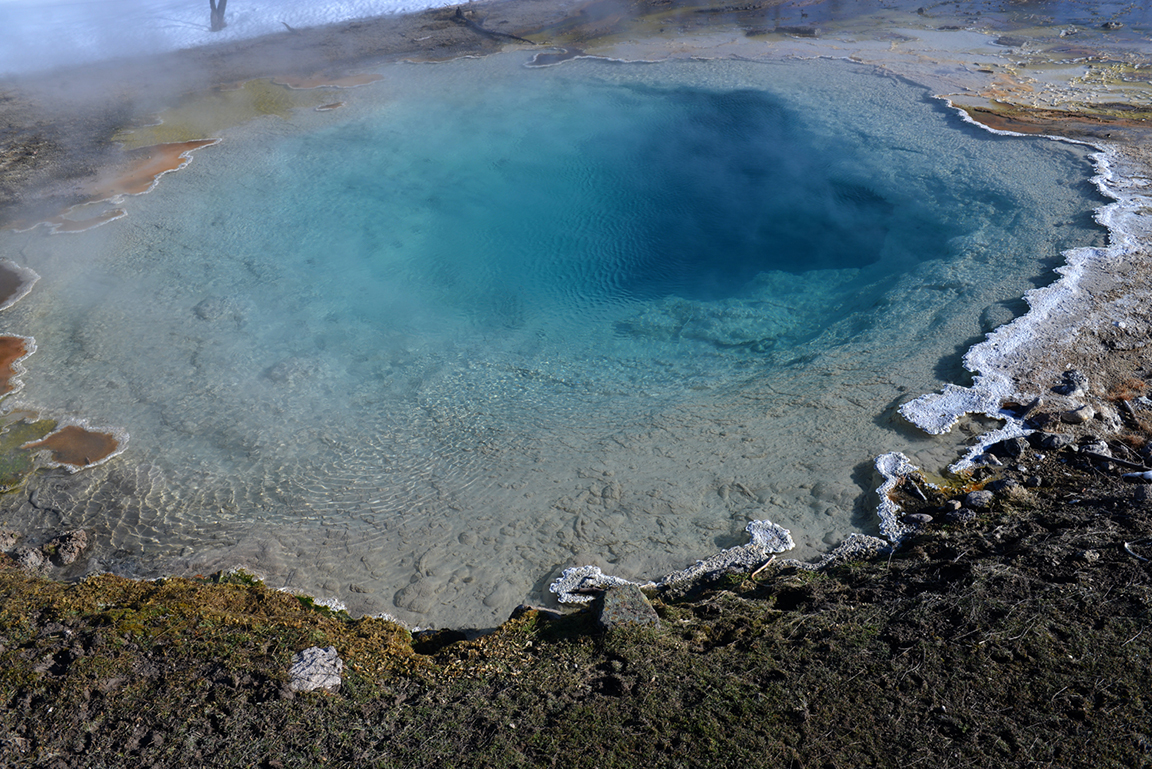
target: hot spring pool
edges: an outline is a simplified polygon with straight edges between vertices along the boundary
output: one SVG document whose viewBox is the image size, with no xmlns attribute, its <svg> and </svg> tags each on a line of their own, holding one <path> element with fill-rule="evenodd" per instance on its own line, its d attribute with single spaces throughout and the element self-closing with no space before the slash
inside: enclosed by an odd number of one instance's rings
<svg viewBox="0 0 1152 769">
<path fill-rule="evenodd" d="M 0 318 L 5 332 L 34 336 L 39 346 L 15 402 L 125 427 L 132 435 L 129 451 L 107 465 L 70 477 L 40 476 L 38 508 L 10 499 L 6 524 L 34 532 L 66 523 L 98 534 L 92 568 L 145 576 L 247 566 L 273 584 L 340 599 L 354 612 L 388 612 L 416 624 L 491 625 L 524 600 L 538 600 L 562 567 L 591 563 L 624 578 L 654 577 L 744 540 L 747 521 L 766 517 L 792 530 L 800 557 L 816 556 L 856 530 L 875 531 L 872 458 L 893 449 L 937 470 L 954 459 L 965 435 L 930 437 L 904 425 L 894 410 L 905 399 L 964 378 L 959 356 L 985 332 L 1023 310 L 1020 294 L 1049 279 L 1063 249 L 1105 241 L 1090 212 L 1100 204 L 1086 148 L 1045 140 L 994 136 L 966 123 L 921 88 L 841 61 L 625 63 L 590 60 L 531 70 L 520 53 L 432 65 L 390 64 L 378 84 L 352 93 L 344 110 L 263 119 L 231 131 L 151 194 L 128 200 L 128 217 L 80 234 L 4 233 L 1 252 L 44 276 L 30 296 Z"/>
</svg>

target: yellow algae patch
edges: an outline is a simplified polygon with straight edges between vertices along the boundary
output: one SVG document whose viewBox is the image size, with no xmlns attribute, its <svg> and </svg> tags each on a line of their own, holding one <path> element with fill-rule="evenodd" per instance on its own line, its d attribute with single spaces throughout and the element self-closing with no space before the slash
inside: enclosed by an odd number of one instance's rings
<svg viewBox="0 0 1152 769">
<path fill-rule="evenodd" d="M 130 149 L 204 139 L 217 134 L 222 130 L 239 125 L 261 116 L 273 115 L 285 118 L 294 110 L 302 108 L 313 108 L 327 102 L 325 94 L 316 91 L 294 90 L 266 79 L 258 79 L 191 95 L 180 104 L 162 113 L 160 123 L 119 132 L 114 138 Z"/>
<path fill-rule="evenodd" d="M 24 444 L 41 439 L 53 431 L 57 426 L 56 421 L 37 419 L 35 414 L 23 412 L 3 416 L 4 425 L 0 427 L 0 493 L 6 493 L 19 488 L 35 469 L 35 454 L 21 448 Z"/>
</svg>

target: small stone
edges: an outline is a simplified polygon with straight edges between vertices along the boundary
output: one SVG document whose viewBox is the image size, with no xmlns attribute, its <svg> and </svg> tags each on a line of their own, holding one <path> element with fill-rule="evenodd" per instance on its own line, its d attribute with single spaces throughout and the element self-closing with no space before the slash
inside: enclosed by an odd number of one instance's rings
<svg viewBox="0 0 1152 769">
<path fill-rule="evenodd" d="M 335 648 L 330 646 L 326 648 L 311 647 L 296 654 L 289 672 L 290 680 L 289 685 L 292 691 L 307 692 L 319 689 L 327 691 L 335 691 L 340 687 L 343 664 Z"/>
<path fill-rule="evenodd" d="M 1064 372 L 1061 384 L 1053 388 L 1055 392 L 1075 398 L 1081 396 L 1086 393 L 1088 386 L 1088 378 L 1080 371 L 1074 369 Z"/>
<path fill-rule="evenodd" d="M 1143 484 L 1135 487 L 1133 494 L 1133 500 L 1138 503 L 1146 503 L 1150 500 L 1152 500 L 1152 486 L 1144 485 Z"/>
<path fill-rule="evenodd" d="M 1124 24 L 1122 22 L 1114 21 L 1109 21 L 1102 24 L 1100 28 L 1107 30 L 1115 30 L 1123 28 Z"/>
<path fill-rule="evenodd" d="M 933 516 L 923 513 L 911 513 L 903 516 L 902 521 L 907 524 L 917 526 L 922 526 L 931 523 L 933 520 Z"/>
<path fill-rule="evenodd" d="M 948 523 L 959 524 L 966 524 L 974 522 L 977 518 L 977 514 L 973 510 L 961 507 L 957 510 L 949 512 L 945 514 L 945 519 Z"/>
<path fill-rule="evenodd" d="M 1106 442 L 1098 439 L 1091 439 L 1080 445 L 1080 451 L 1086 451 L 1105 456 L 1111 457 L 1112 453 L 1110 448 Z"/>
<path fill-rule="evenodd" d="M 1070 435 L 1061 433 L 1041 432 L 1035 432 L 1030 437 L 1030 442 L 1038 448 L 1050 450 L 1058 450 L 1071 445 L 1075 442 L 1075 438 Z"/>
<path fill-rule="evenodd" d="M 964 503 L 967 508 L 982 509 L 988 507 L 994 501 L 994 495 L 991 491 L 983 490 L 979 490 L 968 493 L 965 497 Z"/>
<path fill-rule="evenodd" d="M 1016 489 L 1020 488 L 1020 483 L 1013 479 L 1007 478 L 991 482 L 987 486 L 987 490 L 996 493 L 1004 493 L 1011 492 Z"/>
<path fill-rule="evenodd" d="M 998 444 L 1006 454 L 1007 456 L 1016 457 L 1020 456 L 1029 450 L 1030 446 L 1026 438 L 1022 437 L 1015 437 L 1002 441 Z"/>
<path fill-rule="evenodd" d="M 626 624 L 654 625 L 659 626 L 659 619 L 653 607 L 638 586 L 630 584 L 610 585 L 604 592 L 598 619 L 600 626 L 607 630 Z"/>
<path fill-rule="evenodd" d="M 23 569 L 31 571 L 40 568 L 44 563 L 45 559 L 43 554 L 38 548 L 25 547 L 18 548 L 12 552 L 11 556 L 16 563 Z"/>
<path fill-rule="evenodd" d="M 963 503 L 958 499 L 951 499 L 946 501 L 942 507 L 945 512 L 953 512 L 959 510 L 963 507 Z"/>
<path fill-rule="evenodd" d="M 1069 424 L 1083 424 L 1091 420 L 1095 415 L 1095 410 L 1089 405 L 1083 405 L 1076 408 L 1064 412 L 1061 416 L 1062 421 Z"/>
<path fill-rule="evenodd" d="M 12 548 L 19 539 L 19 535 L 14 532 L 7 530 L 0 530 L 0 550 L 6 551 Z"/>
<path fill-rule="evenodd" d="M 1100 560 L 1101 556 L 1098 551 L 1090 549 L 1087 549 L 1080 551 L 1076 554 L 1076 558 L 1087 563 L 1092 564 Z"/>
<path fill-rule="evenodd" d="M 1024 486 L 1030 488 L 1037 488 L 1043 486 L 1044 482 L 1040 476 L 1031 475 L 1024 478 Z"/>
</svg>

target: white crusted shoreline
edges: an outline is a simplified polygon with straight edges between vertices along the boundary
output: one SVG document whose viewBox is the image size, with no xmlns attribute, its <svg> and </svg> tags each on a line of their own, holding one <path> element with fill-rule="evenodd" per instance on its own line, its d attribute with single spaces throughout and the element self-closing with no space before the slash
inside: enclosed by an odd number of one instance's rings
<svg viewBox="0 0 1152 769">
<path fill-rule="evenodd" d="M 1126 156 L 1120 144 L 1101 144 L 1101 151 L 1092 155 L 1098 170 L 1092 181 L 1101 193 L 1114 201 L 1095 211 L 1095 220 L 1109 230 L 1109 246 L 1072 249 L 1064 253 L 1065 264 L 1055 270 L 1061 276 L 1050 285 L 1031 290 L 1024 295 L 1030 311 L 987 334 L 984 341 L 967 350 L 962 365 L 975 375 L 972 387 L 946 385 L 940 392 L 924 395 L 901 406 L 900 413 L 909 421 L 932 435 L 949 431 L 965 414 L 975 413 L 1006 421 L 1002 427 L 987 434 L 949 469 L 956 473 L 972 466 L 974 461 L 989 445 L 1030 432 L 1017 417 L 1001 408 L 1006 401 L 1027 401 L 1041 396 L 1058 406 L 1073 407 L 1076 403 L 1050 390 L 1078 356 L 1073 343 L 1078 337 L 1108 329 L 1133 332 L 1144 323 L 1137 309 L 1144 303 L 1130 301 L 1131 296 L 1112 297 L 1114 291 L 1127 287 L 1124 273 L 1138 266 L 1145 267 L 1152 237 L 1152 224 L 1142 212 L 1152 205 L 1152 198 L 1147 191 L 1149 181 L 1136 158 Z"/>
</svg>

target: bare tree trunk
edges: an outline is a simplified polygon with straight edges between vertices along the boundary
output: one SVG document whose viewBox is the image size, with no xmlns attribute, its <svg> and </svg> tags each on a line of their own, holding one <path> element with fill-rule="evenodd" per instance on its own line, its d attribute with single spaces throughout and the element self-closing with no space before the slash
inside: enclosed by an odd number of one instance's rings
<svg viewBox="0 0 1152 769">
<path fill-rule="evenodd" d="M 209 0 L 211 11 L 211 31 L 216 32 L 221 30 L 226 26 L 225 17 L 225 11 L 228 0 Z"/>
</svg>

